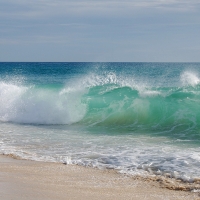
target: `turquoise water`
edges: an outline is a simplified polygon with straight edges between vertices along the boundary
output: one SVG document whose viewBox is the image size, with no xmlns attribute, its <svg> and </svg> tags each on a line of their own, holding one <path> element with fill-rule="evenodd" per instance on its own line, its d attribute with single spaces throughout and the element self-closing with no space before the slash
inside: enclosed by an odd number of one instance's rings
<svg viewBox="0 0 200 200">
<path fill-rule="evenodd" d="M 103 168 L 113 168 L 123 172 L 134 174 L 161 174 L 170 173 L 173 177 L 191 181 L 195 177 L 200 177 L 198 170 L 200 166 L 200 69 L 200 63 L 0 63 L 0 153 L 11 153 L 28 159 L 58 162 L 64 162 Z"/>
</svg>

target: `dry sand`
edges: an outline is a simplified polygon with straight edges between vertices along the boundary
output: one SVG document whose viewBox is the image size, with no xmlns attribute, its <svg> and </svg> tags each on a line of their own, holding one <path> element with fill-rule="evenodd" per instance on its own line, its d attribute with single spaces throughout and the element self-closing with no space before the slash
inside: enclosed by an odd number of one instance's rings
<svg viewBox="0 0 200 200">
<path fill-rule="evenodd" d="M 82 166 L 67 165 L 56 163 L 50 163 L 31 161 L 14 159 L 7 156 L 0 156 L 0 200 L 59 200 L 90 199 L 107 200 L 105 199 L 116 200 L 121 199 L 144 200 L 146 199 L 151 200 L 159 200 L 163 199 L 168 200 L 189 199 L 187 200 L 200 199 L 197 193 L 182 191 L 170 190 L 166 188 L 161 188 L 158 182 L 142 179 L 135 179 L 115 172 L 111 170 L 101 170 L 90 168 L 80 167 Z"/>
</svg>

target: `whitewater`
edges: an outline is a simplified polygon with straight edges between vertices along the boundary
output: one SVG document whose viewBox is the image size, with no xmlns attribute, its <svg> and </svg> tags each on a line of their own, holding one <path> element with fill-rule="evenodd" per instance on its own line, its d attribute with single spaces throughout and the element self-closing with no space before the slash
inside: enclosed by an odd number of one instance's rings
<svg viewBox="0 0 200 200">
<path fill-rule="evenodd" d="M 41 161 L 60 162 L 68 164 L 75 164 L 106 169 L 114 169 L 127 174 L 144 176 L 153 175 L 169 175 L 173 178 L 191 182 L 200 177 L 200 63 L 0 63 L 0 154 L 12 154 L 21 158 Z"/>
</svg>

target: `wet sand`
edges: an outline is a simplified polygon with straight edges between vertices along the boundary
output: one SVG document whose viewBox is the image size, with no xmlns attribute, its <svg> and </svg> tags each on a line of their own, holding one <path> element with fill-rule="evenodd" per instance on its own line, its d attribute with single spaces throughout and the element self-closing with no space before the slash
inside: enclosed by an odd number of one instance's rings
<svg viewBox="0 0 200 200">
<path fill-rule="evenodd" d="M 129 177 L 111 170 L 101 170 L 73 165 L 67 165 L 56 163 L 51 163 L 14 159 L 10 157 L 1 155 L 0 158 L 0 199 L 5 200 L 17 199 L 24 200 L 64 200 L 68 199 L 72 200 L 79 199 L 100 199 L 104 200 L 108 199 L 113 200 L 129 199 L 134 200 L 142 200 L 146 199 L 151 200 L 167 200 L 171 199 L 176 200 L 180 199 L 181 200 L 188 199 L 186 200 L 200 199 L 197 193 L 186 191 L 174 190 L 170 190 L 165 187 L 161 187 L 158 181 L 153 181 L 144 179 Z"/>
</svg>

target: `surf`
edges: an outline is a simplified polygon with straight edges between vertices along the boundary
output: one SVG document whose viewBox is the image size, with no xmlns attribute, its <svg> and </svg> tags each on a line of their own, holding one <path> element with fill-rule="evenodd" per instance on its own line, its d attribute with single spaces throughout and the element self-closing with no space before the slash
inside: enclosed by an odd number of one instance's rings
<svg viewBox="0 0 200 200">
<path fill-rule="evenodd" d="M 12 154 L 21 158 L 52 162 L 69 162 L 73 164 L 103 168 L 115 169 L 123 173 L 143 175 L 165 175 L 190 182 L 194 181 L 199 176 L 199 137 L 200 123 L 199 100 L 200 95 L 199 72 L 199 65 L 185 63 L 181 64 L 165 63 L 4 63 L 5 66 L 0 68 L 0 123 L 1 127 L 0 134 L 1 154 Z"/>
<path fill-rule="evenodd" d="M 36 85 L 32 84 L 28 85 L 2 81 L 0 84 L 0 97 L 1 101 L 0 110 L 0 120 L 3 122 L 10 122 L 26 124 L 63 125 L 80 125 L 89 129 L 92 127 L 99 127 L 126 133 L 133 132 L 158 134 L 162 135 L 175 136 L 182 138 L 195 137 L 199 138 L 200 118 L 200 106 L 199 102 L 200 92 L 200 87 L 197 76 L 194 80 L 194 74 L 189 74 L 185 72 L 180 77 L 182 85 L 178 87 L 156 87 L 146 86 L 129 79 L 125 80 L 112 73 L 108 73 L 107 76 L 98 76 L 95 74 L 84 76 L 80 79 L 71 81 L 65 84 L 40 84 Z"/>
</svg>

